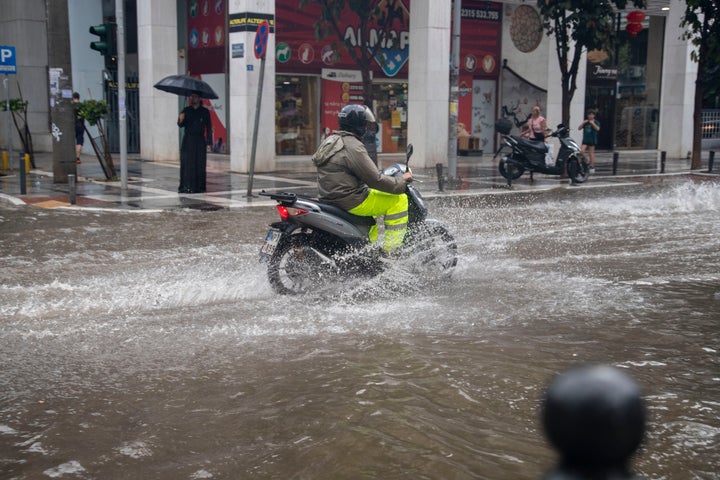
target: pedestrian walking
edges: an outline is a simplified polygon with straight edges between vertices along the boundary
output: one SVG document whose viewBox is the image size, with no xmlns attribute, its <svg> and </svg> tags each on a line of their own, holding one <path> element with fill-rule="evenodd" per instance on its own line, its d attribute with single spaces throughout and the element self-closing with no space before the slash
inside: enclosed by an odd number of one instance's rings
<svg viewBox="0 0 720 480">
<path fill-rule="evenodd" d="M 74 119 L 75 127 L 76 149 L 76 163 L 79 164 L 82 162 L 80 157 L 84 143 L 84 120 L 79 114 L 78 109 L 80 101 L 80 95 L 78 92 L 74 92 L 72 96 L 72 100 L 74 105 Z"/>
<path fill-rule="evenodd" d="M 206 189 L 206 178 L 207 150 L 212 147 L 212 128 L 209 110 L 202 106 L 199 92 L 193 92 L 190 97 L 190 104 L 183 109 L 178 118 L 177 125 L 185 129 L 180 152 L 180 181 L 178 193 L 204 193 Z"/>
<path fill-rule="evenodd" d="M 588 152 L 589 164 L 589 172 L 594 175 L 595 171 L 595 148 L 598 142 L 598 133 L 600 130 L 600 122 L 595 117 L 595 113 L 593 110 L 589 110 L 584 120 L 577 129 L 584 131 L 583 134 L 581 148 L 581 152 L 584 156 L 586 151 Z"/>
</svg>

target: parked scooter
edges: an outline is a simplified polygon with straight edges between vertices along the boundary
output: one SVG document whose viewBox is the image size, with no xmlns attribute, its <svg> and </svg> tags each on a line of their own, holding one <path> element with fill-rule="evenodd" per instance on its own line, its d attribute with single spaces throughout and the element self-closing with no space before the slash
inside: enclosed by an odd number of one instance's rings
<svg viewBox="0 0 720 480">
<path fill-rule="evenodd" d="M 498 167 L 501 175 L 506 178 L 509 186 L 527 170 L 531 175 L 536 172 L 551 175 L 563 175 L 567 169 L 567 174 L 573 184 L 586 182 L 589 176 L 589 166 L 580 150 L 580 146 L 570 137 L 568 128 L 561 124 L 548 136 L 558 138 L 560 142 L 560 148 L 553 164 L 546 163 L 547 148 L 544 142 L 509 134 L 513 124 L 508 119 L 499 119 L 495 124 L 495 130 L 503 135 L 501 148 L 495 154 L 494 159 L 505 152 L 500 159 Z"/>
<path fill-rule="evenodd" d="M 318 200 L 286 192 L 278 193 L 263 192 L 259 193 L 277 201 L 276 207 L 282 221 L 272 223 L 260 251 L 260 260 L 268 263 L 268 279 L 274 290 L 281 294 L 297 294 L 319 290 L 347 279 L 362 276 L 373 276 L 382 272 L 388 261 L 381 254 L 380 250 L 369 242 L 369 229 L 375 222 L 374 218 L 353 215 L 338 207 Z M 446 227 L 436 220 L 427 218 L 427 208 L 419 191 L 409 183 L 405 191 L 408 197 L 408 229 L 400 250 L 400 259 L 405 258 L 426 270 L 448 273 L 457 263 L 455 240 Z M 408 171 L 408 163 L 414 147 L 408 145 L 405 165 L 397 162 L 382 171 L 389 176 L 401 176 Z"/>
</svg>

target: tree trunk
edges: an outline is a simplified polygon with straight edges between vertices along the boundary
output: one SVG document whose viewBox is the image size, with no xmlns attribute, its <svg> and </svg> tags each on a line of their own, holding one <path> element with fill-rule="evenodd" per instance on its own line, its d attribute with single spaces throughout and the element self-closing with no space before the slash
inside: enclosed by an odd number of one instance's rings
<svg viewBox="0 0 720 480">
<path fill-rule="evenodd" d="M 697 59 L 698 63 L 695 84 L 693 122 L 693 134 L 691 164 L 691 170 L 696 170 L 701 168 L 702 157 L 702 118 L 703 96 L 703 82 L 702 82 L 707 52 L 707 43 L 709 40 L 703 39 L 700 45 Z M 709 32 L 709 29 L 706 18 L 703 24 L 703 33 Z"/>
<path fill-rule="evenodd" d="M 701 156 L 702 152 L 702 101 L 703 97 L 702 80 L 702 66 L 699 62 L 697 75 L 695 83 L 694 103 L 693 122 L 693 131 L 691 165 L 691 170 L 695 170 L 700 169 L 702 160 Z"/>
</svg>

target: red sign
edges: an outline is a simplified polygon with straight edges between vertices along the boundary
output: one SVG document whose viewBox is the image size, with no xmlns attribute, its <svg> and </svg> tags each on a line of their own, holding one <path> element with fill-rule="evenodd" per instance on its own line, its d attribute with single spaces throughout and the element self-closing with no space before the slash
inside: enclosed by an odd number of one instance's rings
<svg viewBox="0 0 720 480">
<path fill-rule="evenodd" d="M 277 48 L 283 51 L 283 59 L 278 66 L 278 71 L 297 73 L 319 74 L 322 68 L 357 69 L 358 65 L 352 58 L 346 47 L 346 42 L 357 51 L 363 48 L 367 49 L 381 41 L 380 36 L 382 29 L 374 18 L 370 22 L 369 38 L 364 38 L 359 28 L 360 20 L 347 5 L 341 17 L 340 30 L 344 36 L 341 40 L 334 32 L 319 41 L 315 37 L 315 22 L 321 17 L 322 11 L 318 3 L 312 1 L 299 10 L 297 0 L 275 0 L 276 14 L 275 37 Z M 382 17 L 391 22 L 388 39 L 380 45 L 390 47 L 380 49 L 372 66 L 373 76 L 383 78 L 394 77 L 407 78 L 407 61 L 409 57 L 409 36 L 410 0 L 375 0 L 372 4 L 379 4 L 384 10 Z"/>
<path fill-rule="evenodd" d="M 473 97 L 488 92 L 480 92 L 473 88 L 474 80 L 479 79 L 497 80 L 500 72 L 499 62 L 501 55 L 502 21 L 503 4 L 499 3 L 479 0 L 463 0 L 461 11 L 461 39 L 459 65 L 460 69 L 460 95 L 458 109 L 458 121 L 464 123 L 469 131 L 473 121 Z"/>
<path fill-rule="evenodd" d="M 360 71 L 348 70 L 322 69 L 322 100 L 321 123 L 322 129 L 328 128 L 332 131 L 338 129 L 337 116 L 342 107 L 350 103 L 364 104 L 362 77 Z"/>
<path fill-rule="evenodd" d="M 254 54 L 257 59 L 261 59 L 265 57 L 269 33 L 270 29 L 267 21 L 262 21 L 258 27 L 256 33 L 254 44 Z"/>
<path fill-rule="evenodd" d="M 188 43 L 187 66 L 188 72 L 193 75 L 212 73 L 224 73 L 226 64 L 225 31 L 225 24 L 226 4 L 225 0 L 187 0 L 187 25 Z"/>
</svg>

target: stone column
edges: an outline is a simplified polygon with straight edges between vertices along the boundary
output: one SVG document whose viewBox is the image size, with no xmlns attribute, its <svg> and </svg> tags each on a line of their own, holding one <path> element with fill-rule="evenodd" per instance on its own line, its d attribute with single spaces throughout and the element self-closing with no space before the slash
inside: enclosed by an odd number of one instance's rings
<svg viewBox="0 0 720 480">
<path fill-rule="evenodd" d="M 690 54 L 693 49 L 692 43 L 681 38 L 683 31 L 679 26 L 685 10 L 685 1 L 671 0 L 669 13 L 666 19 L 660 104 L 660 117 L 658 149 L 667 152 L 669 158 L 685 157 L 692 149 L 693 120 L 695 82 L 697 74 L 697 63 L 691 60 Z"/>
<path fill-rule="evenodd" d="M 72 100 L 72 79 L 67 0 L 59 0 L 48 3 L 47 7 L 48 21 L 47 25 L 48 55 L 48 66 L 50 90 L 50 112 L 51 132 L 54 138 L 53 149 L 53 183 L 68 183 L 68 175 L 76 174 L 75 153 L 74 107 Z M 16 158 L 9 158 L 12 163 L 16 162 Z"/>
<path fill-rule="evenodd" d="M 178 96 L 154 89 L 153 85 L 166 76 L 178 73 L 177 11 L 176 0 L 154 0 L 151 2 L 137 1 L 138 35 L 138 61 L 140 84 L 140 101 L 141 155 L 144 160 L 179 162 L 179 134 L 176 122 L 179 111 Z"/>
<path fill-rule="evenodd" d="M 448 152 L 449 78 L 450 70 L 451 3 L 444 0 L 413 1 L 411 8 L 408 95 L 408 142 L 414 145 L 414 154 L 412 166 L 430 168 L 441 162 L 447 168 Z"/>
<path fill-rule="evenodd" d="M 275 11 L 274 2 L 255 0 L 230 0 L 228 6 L 229 24 L 229 121 L 230 167 L 233 172 L 249 173 L 252 149 L 252 141 L 255 124 L 257 99 L 261 68 L 261 61 L 254 56 L 254 44 L 257 28 L 256 20 L 266 18 L 269 14 L 274 19 Z M 257 145 L 254 167 L 254 172 L 269 172 L 275 170 L 275 36 L 273 19 L 267 44 Z"/>
</svg>

